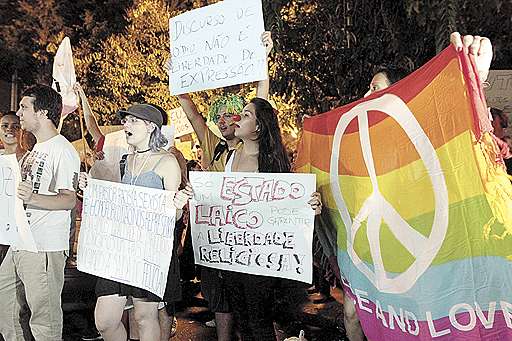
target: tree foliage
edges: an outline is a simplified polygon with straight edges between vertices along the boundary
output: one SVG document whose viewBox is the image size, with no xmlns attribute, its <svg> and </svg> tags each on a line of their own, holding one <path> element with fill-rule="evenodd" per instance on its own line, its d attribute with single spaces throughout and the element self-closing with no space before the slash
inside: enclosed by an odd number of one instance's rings
<svg viewBox="0 0 512 341">
<path fill-rule="evenodd" d="M 364 94 L 375 67 L 391 64 L 414 70 L 431 58 L 448 44 L 449 33 L 455 30 L 465 33 L 485 35 L 491 39 L 495 48 L 494 68 L 512 68 L 512 3 L 508 0 L 401 0 L 263 0 L 266 28 L 272 32 L 275 43 L 275 50 L 270 60 L 271 98 L 279 110 L 280 121 L 284 131 L 294 136 L 298 133 L 297 123 L 303 114 L 314 115 L 351 101 Z M 168 19 L 179 13 L 216 2 L 216 0 L 99 0 L 95 1 L 77 0 L 71 2 L 60 0 L 0 0 L 0 11 L 7 14 L 0 18 L 0 76 L 9 74 L 14 69 L 23 70 L 23 83 L 48 79 L 47 75 L 51 75 L 51 61 L 58 43 L 65 34 L 71 37 L 78 76 L 90 98 L 94 111 L 100 115 L 102 123 L 115 122 L 115 111 L 133 102 L 152 102 L 167 108 L 177 107 L 177 101 L 169 96 L 167 78 L 163 65 L 169 56 Z M 249 84 L 225 89 L 195 93 L 192 97 L 204 113 L 213 97 L 224 91 L 237 92 L 248 97 L 254 96 L 254 90 Z"/>
</svg>

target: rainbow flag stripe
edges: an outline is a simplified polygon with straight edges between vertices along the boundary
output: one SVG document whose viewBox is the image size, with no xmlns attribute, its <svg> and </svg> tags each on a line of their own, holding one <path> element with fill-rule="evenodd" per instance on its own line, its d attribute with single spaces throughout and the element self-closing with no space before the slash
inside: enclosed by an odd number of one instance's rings
<svg viewBox="0 0 512 341">
<path fill-rule="evenodd" d="M 346 291 L 354 300 L 365 333 L 369 340 L 512 340 L 512 187 L 501 165 L 496 162 L 496 148 L 490 135 L 485 100 L 473 61 L 464 53 L 449 47 L 417 71 L 383 91 L 305 121 L 296 164 L 297 171 L 315 173 L 325 207 L 322 220 L 336 228 L 338 261 Z"/>
</svg>

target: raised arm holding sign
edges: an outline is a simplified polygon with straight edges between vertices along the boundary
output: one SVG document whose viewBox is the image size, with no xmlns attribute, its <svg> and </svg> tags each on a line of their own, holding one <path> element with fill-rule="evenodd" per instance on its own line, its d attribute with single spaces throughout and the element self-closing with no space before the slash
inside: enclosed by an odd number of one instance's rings
<svg viewBox="0 0 512 341">
<path fill-rule="evenodd" d="M 223 141 L 213 133 L 208 127 L 203 117 L 188 94 L 183 94 L 177 96 L 180 103 L 198 138 L 204 153 L 203 167 L 207 169 L 216 171 L 223 170 L 228 151 L 233 149 L 239 144 L 240 140 L 234 136 L 234 118 L 238 117 L 244 105 L 244 99 L 236 95 L 229 95 L 218 98 L 211 104 L 208 114 L 208 119 L 216 124 L 222 136 Z M 269 79 L 267 78 L 258 82 L 256 94 L 257 98 L 267 99 L 269 91 Z M 261 36 L 261 44 L 265 47 L 267 58 L 273 48 L 273 43 L 270 32 L 264 32 Z"/>
</svg>

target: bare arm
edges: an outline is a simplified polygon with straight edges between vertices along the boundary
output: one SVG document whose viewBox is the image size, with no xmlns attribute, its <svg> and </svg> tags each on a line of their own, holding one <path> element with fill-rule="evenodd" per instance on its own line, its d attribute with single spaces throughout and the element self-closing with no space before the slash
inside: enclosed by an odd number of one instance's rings
<svg viewBox="0 0 512 341">
<path fill-rule="evenodd" d="M 91 109 L 86 95 L 79 83 L 77 82 L 74 87 L 75 93 L 76 91 L 78 95 L 82 104 L 82 110 L 83 108 L 85 122 L 87 129 L 91 134 L 96 144 L 103 135 L 100 130 L 96 119 L 93 114 Z"/>
<path fill-rule="evenodd" d="M 198 137 L 200 144 L 203 146 L 207 130 L 209 129 L 202 115 L 198 111 L 196 106 L 188 94 L 177 95 L 178 100 L 193 128 L 195 132 Z"/>
<path fill-rule="evenodd" d="M 263 99 L 268 99 L 270 83 L 269 85 L 269 78 L 267 75 L 267 78 L 258 82 L 257 87 L 256 96 Z M 273 42 L 271 37 L 271 33 L 270 31 L 266 31 L 262 34 L 261 38 L 262 42 L 264 45 L 266 50 L 267 64 L 267 69 L 268 67 L 268 57 L 273 48 Z"/>
<path fill-rule="evenodd" d="M 76 195 L 74 191 L 67 190 L 61 189 L 57 195 L 47 195 L 32 193 L 32 182 L 28 180 L 20 183 L 18 190 L 18 197 L 23 200 L 25 204 L 39 208 L 47 210 L 69 210 L 75 208 L 76 199 Z"/>
<path fill-rule="evenodd" d="M 165 190 L 177 192 L 181 183 L 181 171 L 177 160 L 172 154 L 168 154 L 158 167 L 157 171 L 161 176 L 163 180 Z M 180 219 L 182 215 L 182 209 L 176 209 L 176 220 Z"/>
</svg>

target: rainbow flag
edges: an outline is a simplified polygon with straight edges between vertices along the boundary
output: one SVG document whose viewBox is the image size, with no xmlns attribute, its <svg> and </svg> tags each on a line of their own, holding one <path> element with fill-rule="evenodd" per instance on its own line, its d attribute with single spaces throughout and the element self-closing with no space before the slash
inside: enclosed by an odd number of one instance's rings
<svg viewBox="0 0 512 341">
<path fill-rule="evenodd" d="M 476 75 L 474 63 L 466 54 L 449 47 L 417 71 L 387 89 L 360 100 L 305 121 L 296 166 L 297 171 L 316 173 L 317 185 L 323 196 L 324 214 L 337 230 L 337 255 L 343 283 L 354 301 L 364 332 L 369 340 L 512 340 L 512 187 L 498 158 L 496 145 L 489 132 L 490 125 L 480 81 Z"/>
</svg>

